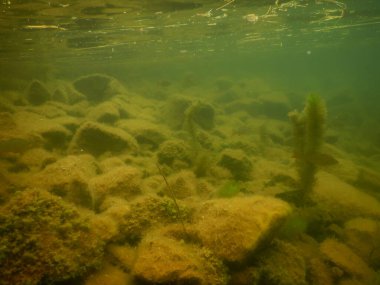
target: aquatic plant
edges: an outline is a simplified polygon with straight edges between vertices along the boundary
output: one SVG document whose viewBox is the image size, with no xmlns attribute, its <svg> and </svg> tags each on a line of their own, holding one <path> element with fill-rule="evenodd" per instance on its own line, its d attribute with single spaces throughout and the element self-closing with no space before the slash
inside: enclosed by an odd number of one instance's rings
<svg viewBox="0 0 380 285">
<path fill-rule="evenodd" d="M 326 109 L 325 104 L 321 97 L 317 95 L 310 95 L 307 99 L 304 109 L 301 113 L 294 111 L 288 114 L 293 126 L 294 146 L 294 154 L 296 161 L 296 165 L 299 178 L 299 191 L 300 195 L 299 200 L 301 203 L 305 203 L 315 183 L 315 177 L 317 170 L 317 161 L 323 142 L 323 137 L 325 129 L 326 113 Z"/>
</svg>

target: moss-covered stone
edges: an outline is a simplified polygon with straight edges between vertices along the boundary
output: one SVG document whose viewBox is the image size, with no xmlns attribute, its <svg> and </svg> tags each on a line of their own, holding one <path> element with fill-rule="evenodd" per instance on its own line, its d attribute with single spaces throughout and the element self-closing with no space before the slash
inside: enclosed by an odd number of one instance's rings
<svg viewBox="0 0 380 285">
<path fill-rule="evenodd" d="M 226 269 L 221 261 L 215 257 L 213 253 L 205 248 L 200 248 L 194 245 L 186 244 L 184 242 L 171 237 L 165 236 L 155 233 L 146 236 L 139 246 L 136 261 L 133 270 L 133 274 L 140 280 L 149 284 L 211 284 L 220 285 L 227 284 L 227 280 Z"/>
<path fill-rule="evenodd" d="M 30 104 L 35 105 L 40 105 L 44 103 L 49 100 L 50 100 L 51 96 L 50 92 L 48 90 L 43 83 L 37 80 L 33 80 L 35 81 L 32 81 L 28 88 L 26 92 L 26 98 Z"/>
<path fill-rule="evenodd" d="M 229 170 L 233 176 L 237 180 L 243 180 L 243 181 L 251 179 L 252 166 L 251 162 L 243 151 L 239 149 L 225 149 L 222 153 L 218 164 L 223 167 Z"/>
<path fill-rule="evenodd" d="M 119 153 L 128 150 L 137 150 L 137 142 L 131 135 L 120 129 L 93 122 L 86 122 L 78 129 L 73 138 L 70 144 L 69 148 L 69 152 L 73 153 L 85 151 L 90 153 L 96 156 L 98 156 L 106 152 L 115 153 Z"/>
<path fill-rule="evenodd" d="M 102 259 L 104 243 L 94 233 L 87 218 L 82 215 L 76 209 L 59 198 L 41 190 L 28 190 L 18 194 L 0 209 L 0 276 L 1 284 L 38 284 L 42 280 L 49 282 L 64 280 L 82 275 L 89 269 L 98 266 Z"/>
<path fill-rule="evenodd" d="M 210 200 L 201 205 L 195 214 L 194 220 L 198 235 L 203 245 L 213 251 L 219 257 L 230 262 L 241 262 L 253 252 L 266 240 L 272 237 L 273 233 L 280 227 L 291 210 L 288 204 L 280 200 L 268 197 L 258 196 L 253 196 L 249 197 L 237 197 L 226 199 L 218 199 Z"/>
<path fill-rule="evenodd" d="M 168 140 L 161 144 L 160 146 L 157 154 L 159 163 L 162 164 L 166 164 L 169 166 L 171 166 L 177 162 L 181 162 L 185 164 L 191 164 L 191 149 L 188 144 L 181 140 Z"/>
</svg>

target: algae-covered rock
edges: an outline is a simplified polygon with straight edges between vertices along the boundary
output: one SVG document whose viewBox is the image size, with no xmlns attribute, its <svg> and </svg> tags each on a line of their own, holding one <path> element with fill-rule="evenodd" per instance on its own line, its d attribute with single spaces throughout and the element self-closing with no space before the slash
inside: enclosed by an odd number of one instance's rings
<svg viewBox="0 0 380 285">
<path fill-rule="evenodd" d="M 77 156 L 71 155 L 67 156 L 49 165 L 41 171 L 32 176 L 29 181 L 29 185 L 42 188 L 47 190 L 50 192 L 78 205 L 84 206 L 88 208 L 93 208 L 93 198 L 88 187 L 88 184 L 91 178 L 95 176 L 98 168 L 95 159 L 90 155 L 86 154 Z"/>
<path fill-rule="evenodd" d="M 119 153 L 123 151 L 130 150 L 137 150 L 137 142 L 131 135 L 120 129 L 116 128 L 93 122 L 86 122 L 78 129 L 73 138 L 70 144 L 69 149 L 70 153 L 80 152 L 84 151 L 92 154 L 96 156 L 100 155 L 106 152 L 115 153 Z"/>
<path fill-rule="evenodd" d="M 108 253 L 119 263 L 117 264 L 126 271 L 129 272 L 131 271 L 135 262 L 137 255 L 137 249 L 138 248 L 127 245 L 119 245 L 113 244 L 107 247 Z"/>
<path fill-rule="evenodd" d="M 374 267 L 374 268 L 378 268 L 380 264 L 380 225 L 379 221 L 374 219 L 359 218 L 355 218 L 350 220 L 345 223 L 344 228 L 345 243 L 370 265 Z"/>
<path fill-rule="evenodd" d="M 111 170 L 104 174 L 95 177 L 91 180 L 89 185 L 95 204 L 100 204 L 104 199 L 107 195 L 117 196 L 128 200 L 132 197 L 137 195 L 137 194 L 141 193 L 141 179 L 142 175 L 141 171 L 133 167 L 126 166 L 122 166 Z"/>
<path fill-rule="evenodd" d="M 44 143 L 46 148 L 61 148 L 66 147 L 66 143 L 67 143 L 72 134 L 67 128 L 51 119 L 43 115 L 38 114 L 31 112 L 20 111 L 14 114 L 13 118 L 19 128 L 31 135 L 40 136 L 44 139 Z"/>
<path fill-rule="evenodd" d="M 320 171 L 317 176 L 317 180 L 314 191 L 313 200 L 319 204 L 324 206 L 331 216 L 338 220 L 345 220 L 349 218 L 353 218 L 358 216 L 380 218 L 380 202 L 372 196 L 359 190 L 351 185 L 328 173 Z"/>
<path fill-rule="evenodd" d="M 187 143 L 185 141 L 181 140 L 167 140 L 160 145 L 157 155 L 159 163 L 162 164 L 166 164 L 169 166 L 171 166 L 177 162 L 181 162 L 185 165 L 189 165 L 191 162 L 191 149 Z"/>
<path fill-rule="evenodd" d="M 167 103 L 164 107 L 163 113 L 164 115 L 163 119 L 168 125 L 170 127 L 174 129 L 179 129 L 183 126 L 185 118 L 185 115 L 186 111 L 192 104 L 191 100 L 183 97 L 175 97 L 170 100 Z"/>
<path fill-rule="evenodd" d="M 308 279 L 311 285 L 331 285 L 335 284 L 334 281 L 333 276 L 330 269 L 326 263 L 320 258 L 316 257 L 312 258 L 313 259 L 308 260 Z"/>
<path fill-rule="evenodd" d="M 132 134 L 139 144 L 141 146 L 145 146 L 151 149 L 157 149 L 162 142 L 167 138 L 169 131 L 164 127 L 153 123 L 146 120 L 136 119 L 131 119 L 127 120 L 122 120 L 117 123 L 117 126 L 131 134 Z"/>
<path fill-rule="evenodd" d="M 30 133 L 19 125 L 13 116 L 13 115 L 7 112 L 0 112 L 0 154 L 10 152 L 21 153 L 31 148 L 41 145 L 43 140 L 38 134 Z"/>
<path fill-rule="evenodd" d="M 346 245 L 333 238 L 328 238 L 322 242 L 320 246 L 320 250 L 329 261 L 349 275 L 360 279 L 367 282 L 374 277 L 374 271 L 355 253 Z"/>
<path fill-rule="evenodd" d="M 120 113 L 118 108 L 116 104 L 112 102 L 103 102 L 92 108 L 87 115 L 87 118 L 97 121 L 97 122 L 111 124 L 117 121 L 120 117 Z"/>
<path fill-rule="evenodd" d="M 84 216 L 72 206 L 66 203 L 60 198 L 41 190 L 27 190 L 16 195 L 5 205 L 0 208 L 0 283 L 8 285 L 19 284 L 41 284 L 41 282 L 57 282 L 82 275 L 90 269 L 99 265 L 103 254 L 104 243 L 94 233 L 90 226 L 89 219 Z"/>
<path fill-rule="evenodd" d="M 82 77 L 73 82 L 74 88 L 85 95 L 89 101 L 94 102 L 99 102 L 107 100 L 113 96 L 124 92 L 124 88 L 116 79 L 106 75 L 100 74 L 94 74 Z"/>
<path fill-rule="evenodd" d="M 290 206 L 286 203 L 280 200 L 274 198 L 257 196 L 243 198 L 237 197 L 229 199 L 220 199 L 210 200 L 201 205 L 195 215 L 195 226 L 203 245 L 213 251 L 219 257 L 232 262 L 245 260 L 244 259 L 266 240 L 270 238 L 272 233 L 276 231 L 291 211 Z"/>
<path fill-rule="evenodd" d="M 261 257 L 261 279 L 264 284 L 291 285 L 307 285 L 306 278 L 306 263 L 300 251 L 296 247 L 289 243 L 279 240 L 275 240 L 271 245 L 270 249 Z"/>
<path fill-rule="evenodd" d="M 87 277 L 83 285 L 126 285 L 130 284 L 130 285 L 134 284 L 132 278 L 131 274 L 126 273 L 121 269 L 116 266 L 107 263 L 107 264 L 102 266 L 102 269 L 92 274 Z"/>
<path fill-rule="evenodd" d="M 32 81 L 28 88 L 26 92 L 26 98 L 30 104 L 35 105 L 40 105 L 46 102 L 51 99 L 51 95 L 50 93 L 43 83 L 37 80 L 33 80 L 35 81 Z"/>
<path fill-rule="evenodd" d="M 247 156 L 242 150 L 238 149 L 225 149 L 222 153 L 218 164 L 223 167 L 229 170 L 233 176 L 237 180 L 249 180 L 251 177 L 252 168 L 252 163 L 247 157 Z"/>
<path fill-rule="evenodd" d="M 133 244 L 140 240 L 148 230 L 154 227 L 158 227 L 170 223 L 179 223 L 177 209 L 171 198 L 163 198 L 153 195 L 146 195 L 135 198 L 129 205 L 131 210 L 127 211 L 118 205 L 115 209 L 110 208 L 108 211 L 113 211 L 114 215 L 118 207 L 124 213 L 120 220 L 120 237 L 125 240 Z M 180 211 L 181 219 L 185 222 L 189 220 L 191 215 L 190 210 L 177 201 Z"/>
<path fill-rule="evenodd" d="M 53 154 L 42 148 L 34 148 L 29 150 L 28 150 L 24 153 L 23 153 L 18 162 L 19 163 L 26 166 L 28 169 L 33 170 L 41 170 L 47 166 L 48 165 L 55 162 L 57 159 L 56 155 Z"/>
<path fill-rule="evenodd" d="M 196 246 L 190 245 L 169 237 L 151 234 L 145 237 L 138 247 L 137 258 L 133 270 L 133 275 L 140 280 L 154 284 L 211 284 L 218 285 L 227 284 L 226 271 L 221 261 L 214 257 L 212 253 L 206 249 L 201 249 Z"/>
<path fill-rule="evenodd" d="M 215 112 L 214 108 L 210 105 L 205 103 L 199 102 L 195 104 L 194 105 L 191 116 L 193 121 L 202 128 L 206 130 L 211 130 L 214 126 L 215 122 Z"/>
<path fill-rule="evenodd" d="M 196 178 L 193 172 L 188 170 L 181 170 L 181 171 L 168 177 L 168 180 L 172 193 L 169 192 L 169 190 L 165 184 L 165 186 L 164 191 L 168 197 L 171 197 L 174 193 L 174 196 L 178 199 L 182 199 L 188 197 L 194 196 L 195 195 L 197 191 L 197 187 Z"/>
</svg>

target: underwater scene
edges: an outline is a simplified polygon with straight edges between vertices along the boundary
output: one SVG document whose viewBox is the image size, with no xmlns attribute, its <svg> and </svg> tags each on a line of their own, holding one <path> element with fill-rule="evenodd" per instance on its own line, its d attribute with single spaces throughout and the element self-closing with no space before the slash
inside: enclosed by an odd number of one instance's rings
<svg viewBox="0 0 380 285">
<path fill-rule="evenodd" d="M 282 285 L 380 285 L 380 1 L 373 0 L 0 0 L 0 285 Z"/>
</svg>

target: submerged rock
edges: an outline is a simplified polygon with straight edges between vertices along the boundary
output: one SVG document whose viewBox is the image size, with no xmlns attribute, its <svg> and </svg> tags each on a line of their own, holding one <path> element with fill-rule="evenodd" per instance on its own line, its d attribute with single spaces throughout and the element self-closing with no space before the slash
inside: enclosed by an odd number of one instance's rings
<svg viewBox="0 0 380 285">
<path fill-rule="evenodd" d="M 198 210 L 194 219 L 198 233 L 203 245 L 213 251 L 216 255 L 225 260 L 233 262 L 238 262 L 242 261 L 246 258 L 265 241 L 270 238 L 272 233 L 279 227 L 291 211 L 290 205 L 280 200 L 274 198 L 259 196 L 251 196 L 251 197 L 210 200 L 204 203 Z"/>
<path fill-rule="evenodd" d="M 115 79 L 109 76 L 101 74 L 94 74 L 82 77 L 73 82 L 74 88 L 86 96 L 89 101 L 94 102 L 99 102 L 104 101 L 108 99 L 117 94 L 123 93 L 125 92 L 123 86 Z"/>
<path fill-rule="evenodd" d="M 69 153 L 82 152 L 84 151 L 92 154 L 96 156 L 100 155 L 106 152 L 117 153 L 122 152 L 126 150 L 137 150 L 137 143 L 135 139 L 130 135 L 124 131 L 120 129 L 93 122 L 86 122 L 77 130 L 70 144 L 69 149 Z"/>
<path fill-rule="evenodd" d="M 49 165 L 43 170 L 31 177 L 28 185 L 42 188 L 75 204 L 92 209 L 93 205 L 93 197 L 89 190 L 88 185 L 89 180 L 97 174 L 97 170 L 98 168 L 95 159 L 89 155 L 77 155 L 79 156 L 70 155 Z"/>
<path fill-rule="evenodd" d="M 120 120 L 117 124 L 117 126 L 124 130 L 133 135 L 141 147 L 145 146 L 151 149 L 157 149 L 162 142 L 166 139 L 169 132 L 165 127 L 157 125 L 153 123 L 146 120 L 138 119 L 130 119 L 126 120 Z"/>
<path fill-rule="evenodd" d="M 196 246 L 187 244 L 173 238 L 162 236 L 155 234 L 150 234 L 143 239 L 138 248 L 136 261 L 133 270 L 133 274 L 140 280 L 154 284 L 207 284 L 220 285 L 227 284 L 226 271 L 221 261 L 214 257 L 212 253 L 206 249 L 201 249 Z"/>
<path fill-rule="evenodd" d="M 242 150 L 238 149 L 225 149 L 222 153 L 218 164 L 223 167 L 229 170 L 233 176 L 237 180 L 249 180 L 251 177 L 252 167 L 252 163 L 247 157 L 247 156 Z"/>
<path fill-rule="evenodd" d="M 349 184 L 326 172 L 320 171 L 317 175 L 317 180 L 314 189 L 313 198 L 315 202 L 323 206 L 334 219 L 341 221 L 350 218 L 354 218 L 359 216 L 364 217 L 371 217 L 380 218 L 380 203 L 376 198 L 361 191 Z"/>
<path fill-rule="evenodd" d="M 0 208 L 0 276 L 1 284 L 9 285 L 18 284 L 36 284 L 57 282 L 76 277 L 85 273 L 90 269 L 100 265 L 103 253 L 104 244 L 93 231 L 90 225 L 88 216 L 84 216 L 70 204 L 66 203 L 60 198 L 52 195 L 45 191 L 35 190 L 28 190 L 14 196 L 7 204 Z"/>
<path fill-rule="evenodd" d="M 200 102 L 199 102 L 195 104 L 194 105 L 192 112 L 192 120 L 202 128 L 206 130 L 210 130 L 213 129 L 214 125 L 215 115 L 215 111 L 213 107 L 211 105 Z"/>
<path fill-rule="evenodd" d="M 94 177 L 90 182 L 90 187 L 92 195 L 94 199 L 95 204 L 101 204 L 105 197 L 109 195 L 121 197 L 127 199 L 127 200 L 134 196 L 141 193 L 141 181 L 142 173 L 137 169 L 132 167 L 126 166 L 122 166 L 111 170 L 104 174 Z"/>
<path fill-rule="evenodd" d="M 44 146 L 49 149 L 54 148 L 65 148 L 69 139 L 72 135 L 71 131 L 62 125 L 53 120 L 41 115 L 30 112 L 21 111 L 14 114 L 14 119 L 16 123 L 19 128 L 25 130 L 28 134 L 42 137 L 44 140 Z"/>
<path fill-rule="evenodd" d="M 51 95 L 50 93 L 43 83 L 37 80 L 34 80 L 29 86 L 26 92 L 26 98 L 29 103 L 33 105 L 41 105 L 51 99 Z"/>
<path fill-rule="evenodd" d="M 261 281 L 264 284 L 289 285 L 307 285 L 306 278 L 306 262 L 302 256 L 301 251 L 291 244 L 280 240 L 276 240 L 271 244 L 271 248 L 260 258 L 261 268 Z"/>
<path fill-rule="evenodd" d="M 101 123 L 113 124 L 115 122 L 120 118 L 120 113 L 118 107 L 115 103 L 111 102 L 104 102 L 99 104 L 90 110 L 87 116 L 88 119 L 94 120 Z"/>
<path fill-rule="evenodd" d="M 134 284 L 130 275 L 126 273 L 121 269 L 116 266 L 107 263 L 107 264 L 102 266 L 102 269 L 92 274 L 85 280 L 84 285 L 121 285 Z"/>
<path fill-rule="evenodd" d="M 20 158 L 18 162 L 23 165 L 27 166 L 28 169 L 32 170 L 36 170 L 38 171 L 43 169 L 48 165 L 55 162 L 57 158 L 53 153 L 49 152 L 42 148 L 34 148 L 25 152 Z"/>
<path fill-rule="evenodd" d="M 363 281 L 367 281 L 362 284 L 371 284 L 369 283 L 365 283 L 370 281 L 375 275 L 373 270 L 355 253 L 347 246 L 337 240 L 332 238 L 328 238 L 321 243 L 320 248 L 321 251 L 327 259 L 344 272 L 354 277 L 361 279 Z"/>
<path fill-rule="evenodd" d="M 0 112 L 0 154 L 9 152 L 14 153 L 21 153 L 31 148 L 41 145 L 43 140 L 38 134 L 29 133 L 27 129 L 22 128 L 17 122 L 11 114 L 6 112 Z"/>
<path fill-rule="evenodd" d="M 181 164 L 187 165 L 191 164 L 191 158 L 192 154 L 189 145 L 184 142 L 186 141 L 180 140 L 167 140 L 160 145 L 157 155 L 159 164 L 166 164 L 169 166 L 178 165 L 178 163 L 183 163 Z"/>
</svg>

